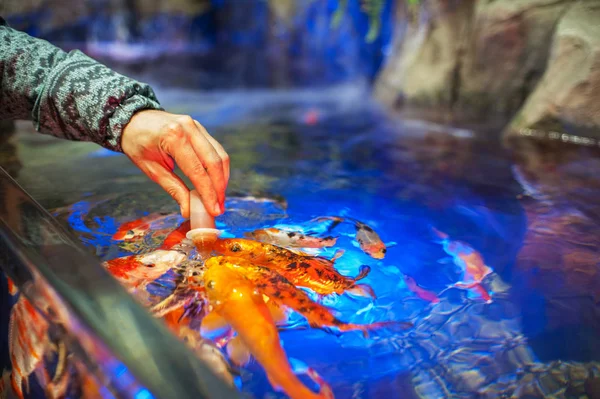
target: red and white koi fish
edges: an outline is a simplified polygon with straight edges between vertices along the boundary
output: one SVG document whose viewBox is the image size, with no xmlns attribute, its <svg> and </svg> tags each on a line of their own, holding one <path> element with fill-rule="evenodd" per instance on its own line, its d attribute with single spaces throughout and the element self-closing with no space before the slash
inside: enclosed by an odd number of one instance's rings
<svg viewBox="0 0 600 399">
<path fill-rule="evenodd" d="M 112 237 L 113 240 L 121 241 L 133 239 L 144 235 L 151 227 L 152 223 L 174 216 L 172 214 L 158 213 L 154 213 L 135 220 L 124 223 L 118 229 Z"/>
<path fill-rule="evenodd" d="M 160 249 L 149 253 L 137 255 L 132 255 L 114 259 L 104 262 L 105 268 L 125 286 L 129 288 L 143 288 L 150 283 L 157 279 L 168 271 L 181 263 L 186 259 L 186 255 L 178 251 Z"/>
<path fill-rule="evenodd" d="M 276 245 L 284 247 L 313 248 L 318 248 L 331 247 L 335 245 L 338 237 L 329 236 L 323 237 L 316 236 L 315 233 L 306 233 L 306 234 L 274 228 L 265 228 L 246 233 L 245 236 L 264 243 Z"/>
<path fill-rule="evenodd" d="M 408 289 L 415 294 L 419 298 L 432 303 L 439 303 L 440 301 L 439 297 L 434 292 L 426 290 L 418 285 L 414 278 L 404 274 L 404 280 Z"/>
<path fill-rule="evenodd" d="M 330 231 L 339 224 L 345 222 L 353 224 L 356 231 L 355 238 L 363 252 L 375 259 L 383 259 L 387 251 L 386 245 L 372 228 L 364 223 L 350 217 L 330 216 L 325 216 L 312 219 L 316 222 L 327 220 L 333 221 L 333 224 L 329 227 L 327 231 Z"/>
<path fill-rule="evenodd" d="M 479 296 L 486 302 L 490 303 L 492 299 L 489 293 L 481 284 L 484 278 L 493 272 L 491 268 L 485 264 L 484 260 L 481 254 L 466 243 L 458 241 L 453 241 L 449 239 L 449 235 L 434 228 L 433 232 L 440 238 L 445 252 L 453 258 L 455 265 L 459 267 L 462 273 L 461 281 L 457 282 L 453 286 L 458 288 L 471 290 Z"/>
</svg>

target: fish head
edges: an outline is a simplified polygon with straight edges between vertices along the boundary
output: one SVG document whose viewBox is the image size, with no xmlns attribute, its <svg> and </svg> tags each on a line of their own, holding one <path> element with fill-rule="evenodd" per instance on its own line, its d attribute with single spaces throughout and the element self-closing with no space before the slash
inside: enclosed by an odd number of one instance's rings
<svg viewBox="0 0 600 399">
<path fill-rule="evenodd" d="M 125 223 L 121 225 L 112 237 L 112 239 L 120 241 L 124 240 L 128 240 L 140 235 L 147 231 L 151 226 L 147 223 L 146 223 L 144 219 L 139 219 L 134 221 Z"/>
<path fill-rule="evenodd" d="M 364 247 L 364 251 L 369 255 L 375 259 L 384 259 L 387 251 L 387 249 L 384 243 L 380 242 L 376 243 L 367 245 Z"/>
<path fill-rule="evenodd" d="M 210 258 L 205 264 L 206 268 L 203 277 L 207 296 L 210 302 L 215 308 L 219 308 L 220 306 L 230 302 L 237 302 L 245 297 L 251 297 L 259 295 L 252 284 L 245 276 L 224 264 L 222 259 L 216 259 L 220 257 Z"/>
<path fill-rule="evenodd" d="M 219 239 L 214 243 L 213 248 L 216 252 L 223 255 L 232 256 L 240 256 L 244 253 L 251 252 L 256 246 L 261 244 L 251 240 L 232 238 L 234 239 Z"/>
</svg>

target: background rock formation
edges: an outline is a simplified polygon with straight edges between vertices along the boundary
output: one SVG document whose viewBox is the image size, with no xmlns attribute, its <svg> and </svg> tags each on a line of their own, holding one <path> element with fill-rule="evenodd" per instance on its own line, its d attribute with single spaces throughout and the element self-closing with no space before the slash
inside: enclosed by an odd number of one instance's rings
<svg viewBox="0 0 600 399">
<path fill-rule="evenodd" d="M 551 128 L 600 138 L 600 109 L 597 89 L 600 82 L 599 52 L 600 44 L 600 2 L 596 0 L 507 0 L 485 1 L 463 0 L 430 0 L 422 2 L 418 15 L 411 15 L 404 9 L 396 14 L 396 25 L 405 28 L 397 33 L 392 54 L 377 80 L 375 93 L 384 103 L 433 120 L 455 122 L 482 122 L 504 125 L 517 115 L 508 132 L 513 132 L 523 127 Z"/>
</svg>

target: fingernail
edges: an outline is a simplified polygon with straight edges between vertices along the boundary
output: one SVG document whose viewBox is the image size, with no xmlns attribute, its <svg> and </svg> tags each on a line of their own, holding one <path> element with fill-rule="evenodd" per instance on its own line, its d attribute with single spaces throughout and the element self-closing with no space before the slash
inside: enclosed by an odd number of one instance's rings
<svg viewBox="0 0 600 399">
<path fill-rule="evenodd" d="M 220 215 L 222 213 L 221 206 L 217 203 L 214 208 L 215 213 L 218 215 Z"/>
</svg>

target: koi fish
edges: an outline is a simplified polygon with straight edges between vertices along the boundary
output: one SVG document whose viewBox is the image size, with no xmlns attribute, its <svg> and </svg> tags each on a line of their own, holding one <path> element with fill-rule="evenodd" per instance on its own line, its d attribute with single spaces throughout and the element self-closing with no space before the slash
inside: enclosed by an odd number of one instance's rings
<svg viewBox="0 0 600 399">
<path fill-rule="evenodd" d="M 440 301 L 439 297 L 433 292 L 427 290 L 419 286 L 415 280 L 415 279 L 407 275 L 404 275 L 404 280 L 408 289 L 420 298 L 426 301 L 433 303 L 439 303 Z"/>
<path fill-rule="evenodd" d="M 384 259 L 387 250 L 386 246 L 378 235 L 371 227 L 364 223 L 350 217 L 330 216 L 324 216 L 313 219 L 314 222 L 318 222 L 326 220 L 334 221 L 327 231 L 330 231 L 339 224 L 345 222 L 353 224 L 356 231 L 355 238 L 358 243 L 361 250 L 370 256 L 375 259 Z"/>
<path fill-rule="evenodd" d="M 434 233 L 440 238 L 445 252 L 453 258 L 455 264 L 462 272 L 462 280 L 452 285 L 457 288 L 472 290 L 488 303 L 492 300 L 490 295 L 486 289 L 480 284 L 485 277 L 494 271 L 486 265 L 481 254 L 466 243 L 458 241 L 451 241 L 448 234 L 442 232 L 432 227 Z"/>
<path fill-rule="evenodd" d="M 172 216 L 171 214 L 161 213 L 154 213 L 135 220 L 124 223 L 118 229 L 112 237 L 112 239 L 117 241 L 130 240 L 134 238 L 139 237 L 145 234 L 150 228 L 152 223 L 165 218 Z"/>
<path fill-rule="evenodd" d="M 203 277 L 208 298 L 215 311 L 225 319 L 233 328 L 252 355 L 264 369 L 271 385 L 275 390 L 282 389 L 291 399 L 315 399 L 334 398 L 330 387 L 323 381 L 320 386 L 320 392 L 316 393 L 304 385 L 295 374 L 284 350 L 281 345 L 278 330 L 260 293 L 255 288 L 251 281 L 239 273 L 229 268 L 212 267 L 206 270 Z"/>
<path fill-rule="evenodd" d="M 304 234 L 297 232 L 288 231 L 275 228 L 265 228 L 246 233 L 245 236 L 264 243 L 272 244 L 287 247 L 314 248 L 332 247 L 336 244 L 337 238 L 332 236 L 322 237 L 315 236 L 314 233 L 310 233 Z"/>
<path fill-rule="evenodd" d="M 181 243 L 186 237 L 186 233 L 191 230 L 191 224 L 190 220 L 186 220 L 177 228 L 170 233 L 165 239 L 163 243 L 159 248 L 160 249 L 169 250 L 173 248 L 177 245 Z"/>
<path fill-rule="evenodd" d="M 300 255 L 281 247 L 240 238 L 232 238 L 230 239 L 220 239 L 215 242 L 213 249 L 222 255 L 240 257 L 248 260 L 257 265 L 263 266 L 273 270 L 283 276 L 295 285 L 311 289 L 320 295 L 327 295 L 335 293 L 340 295 L 346 292 L 354 295 L 376 297 L 371 287 L 365 284 L 357 284 L 358 281 L 366 277 L 370 271 L 370 267 L 365 265 L 361 267 L 359 274 L 354 278 L 342 275 L 334 268 L 334 262 L 343 252 L 338 252 L 331 260 L 326 258 Z"/>
<path fill-rule="evenodd" d="M 124 285 L 129 288 L 143 288 L 148 284 L 155 280 L 172 268 L 178 265 L 186 259 L 186 255 L 174 250 L 164 250 L 160 249 L 146 254 L 128 256 L 114 259 L 104 262 L 106 269 Z"/>
<path fill-rule="evenodd" d="M 13 307 L 11 311 L 9 323 L 9 353 L 12 366 L 11 381 L 12 390 L 19 399 L 24 399 L 24 392 L 29 392 L 29 388 L 28 377 L 42 365 L 43 358 L 49 347 L 49 341 L 47 333 L 48 329 L 48 323 L 37 310 L 25 297 L 21 295 Z"/>
<path fill-rule="evenodd" d="M 272 301 L 280 305 L 286 306 L 294 310 L 306 318 L 310 326 L 318 328 L 331 327 L 343 332 L 357 330 L 362 331 L 366 338 L 369 330 L 398 325 L 407 328 L 412 327 L 412 323 L 380 322 L 363 325 L 343 322 L 336 317 L 331 309 L 315 302 L 302 290 L 295 286 L 283 276 L 266 267 L 258 266 L 241 258 L 221 256 L 210 258 L 206 263 L 207 268 L 215 267 L 222 268 L 228 267 L 249 279 L 261 293 L 265 295 Z"/>
</svg>

